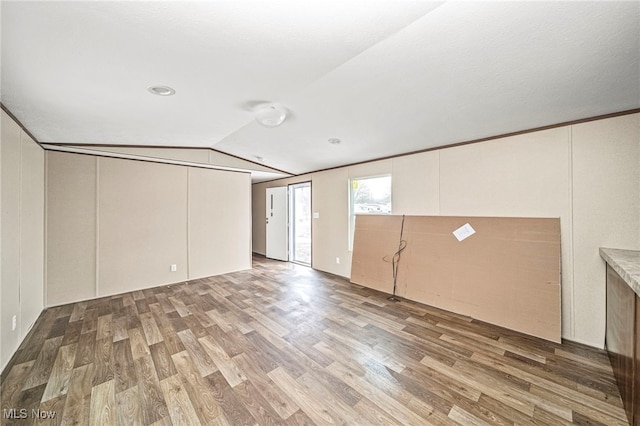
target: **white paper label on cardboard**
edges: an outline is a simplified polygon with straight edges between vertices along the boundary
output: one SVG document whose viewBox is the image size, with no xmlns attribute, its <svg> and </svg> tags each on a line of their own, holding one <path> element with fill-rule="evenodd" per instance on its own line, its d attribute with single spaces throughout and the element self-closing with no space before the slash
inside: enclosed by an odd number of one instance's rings
<svg viewBox="0 0 640 426">
<path fill-rule="evenodd" d="M 468 222 L 466 224 L 462 226 L 454 231 L 453 232 L 454 236 L 456 237 L 458 241 L 462 241 L 472 235 L 476 232 L 471 226 Z"/>
</svg>

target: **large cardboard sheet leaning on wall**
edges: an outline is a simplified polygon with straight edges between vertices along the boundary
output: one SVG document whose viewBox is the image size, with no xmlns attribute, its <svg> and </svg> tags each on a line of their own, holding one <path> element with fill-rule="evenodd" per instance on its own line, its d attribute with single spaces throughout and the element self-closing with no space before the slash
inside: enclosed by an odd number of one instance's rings
<svg viewBox="0 0 640 426">
<path fill-rule="evenodd" d="M 392 259 L 399 246 L 402 220 L 402 216 L 392 215 L 356 215 L 351 274 L 351 282 L 391 294 L 393 289 L 393 282 Z"/>
<path fill-rule="evenodd" d="M 525 218 L 406 216 L 402 237 L 406 242 L 406 248 L 401 254 L 398 269 L 396 293 L 402 297 L 556 342 L 561 340 L 560 237 L 560 223 L 558 218 Z M 369 222 L 380 221 L 379 226 L 369 223 L 365 229 L 375 229 L 375 235 L 360 237 L 367 242 L 365 253 L 357 253 L 355 243 L 353 257 L 360 270 L 386 267 L 385 286 L 380 285 L 381 279 L 370 285 L 363 278 L 357 283 L 391 293 L 393 284 L 391 264 L 379 261 L 372 251 L 396 251 L 399 234 L 394 244 L 392 236 L 397 227 L 390 229 L 388 235 L 382 231 L 382 216 L 371 216 Z M 381 248 L 373 248 L 375 238 L 380 240 Z M 472 229 L 459 229 L 467 224 Z M 458 237 L 453 232 L 459 230 Z"/>
</svg>

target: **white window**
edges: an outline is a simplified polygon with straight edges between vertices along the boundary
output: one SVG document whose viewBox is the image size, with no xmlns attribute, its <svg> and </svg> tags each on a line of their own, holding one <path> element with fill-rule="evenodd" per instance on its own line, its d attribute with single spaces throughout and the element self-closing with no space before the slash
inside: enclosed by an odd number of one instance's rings
<svg viewBox="0 0 640 426">
<path fill-rule="evenodd" d="M 349 184 L 349 250 L 351 251 L 353 247 L 353 239 L 355 227 L 355 216 L 358 214 L 391 214 L 392 210 L 391 199 L 391 175 L 383 175 L 379 176 L 367 177 L 350 179 Z"/>
</svg>

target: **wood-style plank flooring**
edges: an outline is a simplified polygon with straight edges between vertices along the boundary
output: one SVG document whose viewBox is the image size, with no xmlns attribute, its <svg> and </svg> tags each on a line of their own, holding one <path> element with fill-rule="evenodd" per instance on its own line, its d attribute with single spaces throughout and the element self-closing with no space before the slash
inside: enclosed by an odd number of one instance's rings
<svg viewBox="0 0 640 426">
<path fill-rule="evenodd" d="M 127 425 L 180 425 L 413 424 L 507 425 L 626 424 L 626 418 L 606 353 L 572 343 L 554 344 L 412 302 L 391 302 L 384 294 L 350 284 L 347 280 L 299 266 L 255 257 L 252 270 L 72 304 L 45 310 L 2 375 L 1 395 L 4 424 Z M 54 419 L 35 419 L 33 409 L 40 410 L 41 417 L 55 413 Z"/>
</svg>

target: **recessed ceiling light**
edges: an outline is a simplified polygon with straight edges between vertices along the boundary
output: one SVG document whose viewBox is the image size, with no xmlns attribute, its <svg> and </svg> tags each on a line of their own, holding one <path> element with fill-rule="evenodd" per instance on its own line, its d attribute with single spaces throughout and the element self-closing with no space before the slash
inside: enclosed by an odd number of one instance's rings
<svg viewBox="0 0 640 426">
<path fill-rule="evenodd" d="M 173 88 L 166 86 L 152 86 L 148 88 L 149 92 L 155 95 L 162 96 L 170 96 L 175 94 L 175 90 Z"/>
<path fill-rule="evenodd" d="M 332 138 L 328 139 L 328 141 L 330 144 L 334 144 L 334 145 L 342 143 L 341 142 L 341 140 L 337 138 Z"/>
</svg>

